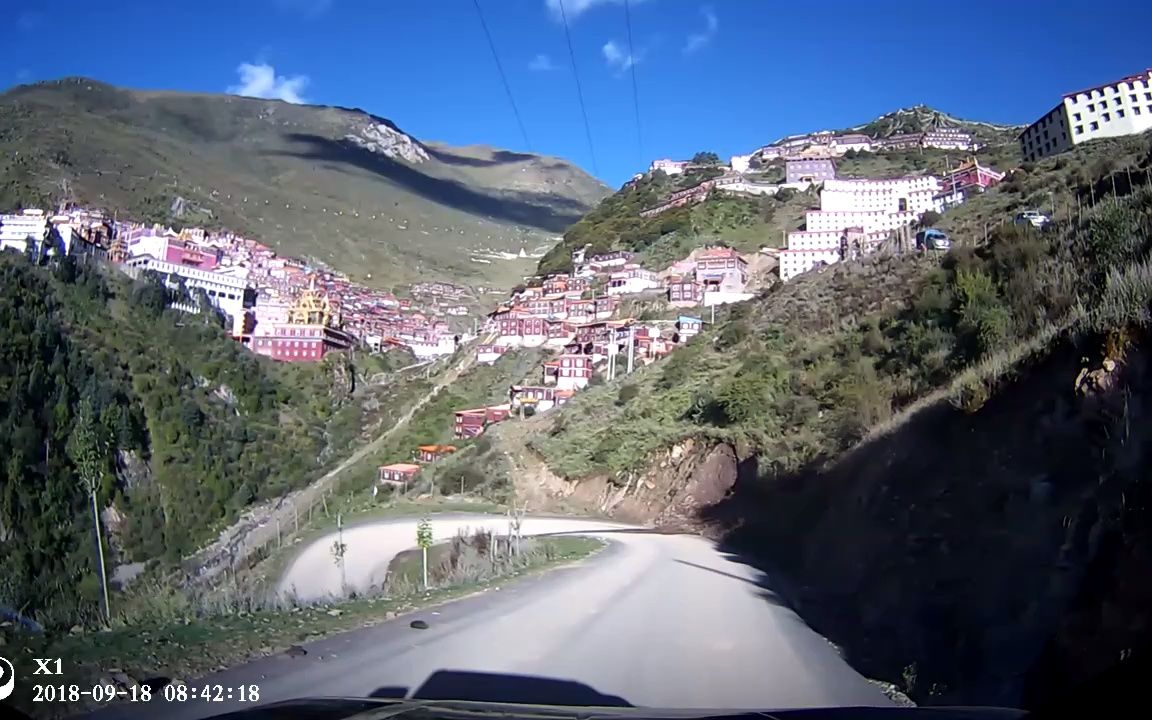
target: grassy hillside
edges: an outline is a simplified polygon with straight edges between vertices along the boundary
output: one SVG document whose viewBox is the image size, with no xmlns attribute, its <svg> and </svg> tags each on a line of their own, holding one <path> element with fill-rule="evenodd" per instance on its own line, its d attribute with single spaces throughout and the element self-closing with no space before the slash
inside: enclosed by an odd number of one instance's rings
<svg viewBox="0 0 1152 720">
<path fill-rule="evenodd" d="M 714 171 L 670 177 L 661 172 L 648 175 L 607 198 L 565 233 L 562 242 L 553 247 L 540 261 L 536 273 L 545 274 L 571 270 L 571 252 L 588 244 L 590 254 L 623 248 L 638 253 L 642 262 L 653 268 L 660 268 L 686 256 L 691 250 L 708 243 L 723 243 L 744 252 L 754 252 L 764 246 L 781 246 L 784 232 L 796 228 L 805 210 L 817 202 L 814 195 L 789 190 L 776 197 L 753 198 L 713 192 L 705 202 L 672 209 L 651 218 L 641 218 L 640 212 L 656 205 L 673 192 L 697 184 L 714 175 Z"/>
<path fill-rule="evenodd" d="M 190 316 L 166 308 L 170 295 L 152 278 L 131 283 L 118 274 L 68 259 L 53 269 L 30 267 L 19 254 L 6 253 L 0 257 L 0 326 L 4 331 L 0 364 L 7 369 L 0 379 L 0 453 L 6 460 L 0 500 L 0 534 L 6 548 L 0 561 L 0 604 L 66 627 L 90 617 L 97 610 L 90 536 L 92 521 L 78 472 L 84 467 L 95 484 L 112 544 L 110 563 L 161 558 L 176 560 L 209 538 L 220 524 L 234 519 L 249 504 L 300 485 L 337 460 L 395 412 L 394 397 L 404 391 L 404 380 L 392 383 L 394 369 L 412 362 L 407 354 L 353 360 L 341 354 L 314 365 L 279 365 L 249 353 L 228 337 L 219 322 L 209 316 Z"/>
<path fill-rule="evenodd" d="M 475 282 L 505 280 L 523 269 L 498 260 L 486 265 L 469 261 L 471 253 L 542 248 L 609 192 L 602 184 L 566 161 L 481 147 L 456 148 L 413 140 L 388 121 L 355 109 L 309 106 L 230 96 L 132 91 L 85 79 L 68 79 L 18 87 L 0 95 L 0 208 L 51 204 L 68 197 L 148 220 L 224 227 L 255 237 L 285 254 L 314 259 L 377 285 L 409 281 L 415 276 Z"/>
<path fill-rule="evenodd" d="M 1018 192 L 1015 181 L 972 200 L 952 222 L 958 247 L 940 260 L 922 256 L 874 256 L 857 263 L 843 263 L 767 291 L 757 299 L 725 311 L 715 327 L 663 361 L 608 386 L 590 389 L 553 414 L 534 422 L 527 441 L 557 473 L 571 477 L 621 473 L 643 467 L 650 453 L 688 436 L 726 440 L 760 456 L 763 473 L 783 472 L 844 450 L 920 398 L 955 382 L 956 403 L 970 410 L 979 407 L 994 390 L 994 380 L 1015 352 L 1041 342 L 1074 320 L 1137 312 L 1145 291 L 1126 273 L 1140 273 L 1148 235 L 1152 196 L 1143 188 L 1152 161 L 1147 138 L 1127 138 L 1123 143 L 1094 144 L 1036 167 L 1029 182 L 1054 187 L 1068 181 L 1083 210 L 1077 215 L 1058 216 L 1059 225 L 1043 234 L 1011 226 L 1009 209 Z M 1117 158 L 1121 146 L 1129 164 L 1115 193 L 1101 194 L 1101 186 L 1112 187 L 1110 177 L 1089 176 L 1099 157 Z M 996 223 L 987 229 L 968 218 L 983 216 Z M 1090 169 L 1065 175 L 1071 166 Z"/>
</svg>

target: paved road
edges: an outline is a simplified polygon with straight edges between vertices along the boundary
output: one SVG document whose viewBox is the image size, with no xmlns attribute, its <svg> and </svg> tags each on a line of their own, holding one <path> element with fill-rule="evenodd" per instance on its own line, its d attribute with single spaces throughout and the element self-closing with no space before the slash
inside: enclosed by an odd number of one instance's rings
<svg viewBox="0 0 1152 720">
<path fill-rule="evenodd" d="M 311 644 L 305 657 L 274 656 L 197 681 L 229 685 L 258 684 L 264 701 L 319 695 L 411 694 L 439 671 L 474 671 L 575 681 L 601 694 L 620 698 L 632 705 L 649 707 L 773 709 L 846 705 L 890 706 L 889 699 L 845 664 L 833 647 L 774 599 L 760 573 L 721 554 L 707 541 L 697 537 L 653 534 L 611 524 L 570 519 L 531 518 L 524 522 L 525 533 L 579 531 L 611 539 L 609 547 L 595 558 L 474 597 Z M 369 583 L 395 552 L 415 544 L 413 520 L 375 524 L 346 531 L 349 584 Z M 335 538 L 324 538 L 300 554 L 283 583 L 313 597 L 340 585 L 328 550 Z M 237 709 L 238 703 L 167 707 L 164 718 L 200 718 Z M 156 716 L 156 708 L 125 707 L 95 714 L 99 719 Z M 465 524 L 478 525 L 477 519 L 455 517 L 436 520 L 436 536 L 446 537 Z M 526 685 L 506 679 L 502 682 L 486 681 L 483 687 L 513 693 Z M 415 617 L 430 623 L 426 631 L 409 628 Z M 595 705 L 597 698 L 586 694 L 569 701 Z M 527 697 L 486 697 L 478 699 L 539 700 Z"/>
</svg>

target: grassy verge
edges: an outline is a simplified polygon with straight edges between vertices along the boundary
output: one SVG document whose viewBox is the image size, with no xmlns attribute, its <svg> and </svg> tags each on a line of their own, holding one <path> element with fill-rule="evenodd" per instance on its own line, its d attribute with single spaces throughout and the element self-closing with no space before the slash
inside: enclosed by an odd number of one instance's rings
<svg viewBox="0 0 1152 720">
<path fill-rule="evenodd" d="M 258 611 L 163 623 L 147 623 L 86 634 L 50 638 L 18 637 L 8 642 L 3 652 L 15 665 L 17 679 L 30 677 L 36 666 L 32 658 L 62 658 L 63 675 L 53 679 L 53 685 L 77 683 L 83 688 L 108 681 L 113 670 L 142 681 L 158 676 L 185 680 L 285 650 L 291 645 L 317 640 L 338 632 L 371 626 L 392 619 L 401 613 L 451 601 L 507 581 L 590 556 L 605 544 L 593 538 L 566 537 L 524 540 L 531 545 L 516 562 L 493 564 L 499 571 L 479 579 L 464 572 L 444 577 L 428 591 L 413 589 L 333 604 L 298 608 L 280 612 Z M 31 683 L 18 681 L 12 701 L 16 707 L 38 718 L 64 717 L 86 709 L 81 703 L 32 704 Z M 436 548 L 442 568 L 455 540 Z M 418 587 L 416 583 L 400 582 L 392 587 Z M 409 559 L 400 563 L 410 574 Z M 415 569 L 419 578 L 418 557 Z"/>
</svg>

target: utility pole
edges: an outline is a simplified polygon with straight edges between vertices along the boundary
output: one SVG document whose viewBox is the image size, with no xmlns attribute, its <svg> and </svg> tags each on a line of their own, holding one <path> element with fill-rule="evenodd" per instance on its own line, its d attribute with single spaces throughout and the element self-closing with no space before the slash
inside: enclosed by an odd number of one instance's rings
<svg viewBox="0 0 1152 720">
<path fill-rule="evenodd" d="M 629 375 L 633 372 L 635 356 L 635 326 L 630 324 L 629 329 L 628 354 L 627 363 L 627 372 Z"/>
<path fill-rule="evenodd" d="M 710 324 L 714 325 L 715 323 L 715 308 L 716 306 L 714 302 L 710 307 L 711 315 L 711 317 Z"/>
</svg>

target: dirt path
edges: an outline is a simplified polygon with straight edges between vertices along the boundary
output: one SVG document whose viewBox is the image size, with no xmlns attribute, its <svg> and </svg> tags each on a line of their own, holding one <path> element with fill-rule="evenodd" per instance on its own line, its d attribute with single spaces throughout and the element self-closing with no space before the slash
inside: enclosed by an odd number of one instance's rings
<svg viewBox="0 0 1152 720">
<path fill-rule="evenodd" d="M 344 472 L 380 448 L 383 443 L 411 420 L 414 415 L 443 389 L 454 382 L 475 364 L 475 353 L 469 350 L 457 364 L 450 368 L 431 390 L 421 397 L 387 429 L 356 451 L 334 468 L 305 487 L 258 506 L 251 507 L 239 521 L 223 531 L 217 540 L 185 561 L 185 566 L 198 581 L 209 581 L 229 567 L 248 558 L 255 550 L 276 539 L 279 525 L 285 528 L 292 527 L 298 515 L 306 515 L 309 508 L 320 502 L 321 498 L 335 486 Z M 491 335 L 480 340 L 482 344 L 491 342 L 495 338 Z"/>
</svg>

